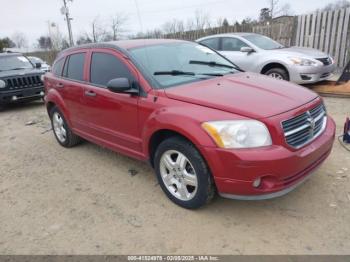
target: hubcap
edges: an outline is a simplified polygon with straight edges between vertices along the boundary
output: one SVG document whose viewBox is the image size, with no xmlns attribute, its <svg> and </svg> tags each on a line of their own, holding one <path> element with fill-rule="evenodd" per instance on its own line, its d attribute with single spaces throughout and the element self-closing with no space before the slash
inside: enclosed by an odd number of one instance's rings
<svg viewBox="0 0 350 262">
<path fill-rule="evenodd" d="M 276 79 L 283 80 L 284 80 L 283 76 L 281 74 L 277 73 L 271 73 L 267 76 L 269 76 Z"/>
<path fill-rule="evenodd" d="M 160 161 L 160 173 L 163 181 L 167 189 L 172 195 L 181 200 L 186 201 L 191 200 L 195 195 L 197 191 L 198 186 L 198 182 L 196 173 L 191 163 L 185 155 L 175 150 L 169 150 L 162 154 Z"/>
<path fill-rule="evenodd" d="M 55 112 L 53 115 L 53 120 L 52 118 L 54 131 L 56 135 L 56 136 L 60 142 L 64 143 L 66 141 L 66 137 L 67 131 L 66 133 L 65 125 L 63 119 L 58 112 Z"/>
</svg>

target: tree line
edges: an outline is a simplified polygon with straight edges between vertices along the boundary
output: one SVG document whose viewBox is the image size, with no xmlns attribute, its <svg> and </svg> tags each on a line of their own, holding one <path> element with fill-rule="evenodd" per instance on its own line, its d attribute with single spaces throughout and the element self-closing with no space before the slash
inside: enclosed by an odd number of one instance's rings
<svg viewBox="0 0 350 262">
<path fill-rule="evenodd" d="M 267 22 L 279 16 L 290 15 L 295 15 L 290 4 L 281 4 L 279 0 L 266 0 L 266 7 L 262 8 L 256 18 L 247 17 L 240 22 L 221 17 L 214 20 L 211 19 L 209 14 L 197 9 L 193 16 L 185 21 L 177 19 L 173 19 L 166 22 L 158 28 L 148 31 L 129 34 L 127 27 L 129 20 L 129 16 L 123 13 L 118 13 L 106 19 L 102 19 L 100 16 L 96 16 L 89 24 L 89 29 L 85 32 L 81 33 L 77 35 L 76 44 L 79 45 L 87 43 L 114 41 L 127 38 L 129 39 L 146 38 L 159 38 L 165 35 L 171 35 L 177 33 L 183 33 L 187 31 L 192 31 L 233 26 L 236 25 L 255 24 L 263 22 Z M 41 49 L 48 50 L 61 50 L 69 47 L 68 40 L 63 35 L 56 24 L 49 24 L 49 34 L 40 36 L 37 40 L 36 46 Z M 28 42 L 24 34 L 17 31 L 11 38 L 7 37 L 0 39 L 0 51 L 6 48 L 11 48 L 15 47 L 20 48 L 26 47 Z M 350 0 L 339 0 L 326 5 L 316 11 L 326 11 L 350 7 Z"/>
</svg>

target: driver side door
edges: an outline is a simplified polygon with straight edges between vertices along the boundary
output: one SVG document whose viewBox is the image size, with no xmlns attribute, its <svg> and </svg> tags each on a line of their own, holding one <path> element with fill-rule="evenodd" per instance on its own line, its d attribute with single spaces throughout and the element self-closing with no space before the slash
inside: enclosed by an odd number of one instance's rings
<svg viewBox="0 0 350 262">
<path fill-rule="evenodd" d="M 256 55 L 255 52 L 248 53 L 246 52 L 241 52 L 241 48 L 244 47 L 249 47 L 246 43 L 239 39 L 234 37 L 222 37 L 220 40 L 220 49 L 219 53 L 221 54 L 245 71 L 254 71 L 254 60 Z"/>
<path fill-rule="evenodd" d="M 115 93 L 107 89 L 107 83 L 111 80 L 117 78 L 126 78 L 133 82 L 137 81 L 137 73 L 133 71 L 131 67 L 122 55 L 112 50 L 99 49 L 89 52 L 89 62 L 90 66 L 89 75 L 89 81 L 84 89 L 83 108 L 84 114 L 83 119 L 86 126 L 87 135 L 95 142 L 128 154 L 136 154 L 142 150 L 139 128 L 138 130 L 138 104 L 139 96 L 122 93 Z"/>
</svg>

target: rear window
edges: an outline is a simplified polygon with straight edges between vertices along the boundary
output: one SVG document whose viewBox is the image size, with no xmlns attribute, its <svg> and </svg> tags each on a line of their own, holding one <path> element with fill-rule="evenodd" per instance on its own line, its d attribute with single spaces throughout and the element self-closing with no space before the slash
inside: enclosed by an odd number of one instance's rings
<svg viewBox="0 0 350 262">
<path fill-rule="evenodd" d="M 83 81 L 84 71 L 85 53 L 77 53 L 79 54 L 74 54 L 69 56 L 67 61 L 65 65 L 64 72 L 64 76 L 70 79 L 74 80 Z"/>
<path fill-rule="evenodd" d="M 200 42 L 202 44 L 211 48 L 215 50 L 219 50 L 219 38 L 209 38 L 211 39 L 207 39 Z"/>
<path fill-rule="evenodd" d="M 54 75 L 58 76 L 62 76 L 62 72 L 64 64 L 65 59 L 63 58 L 59 60 L 53 65 L 53 67 L 52 71 Z"/>
</svg>

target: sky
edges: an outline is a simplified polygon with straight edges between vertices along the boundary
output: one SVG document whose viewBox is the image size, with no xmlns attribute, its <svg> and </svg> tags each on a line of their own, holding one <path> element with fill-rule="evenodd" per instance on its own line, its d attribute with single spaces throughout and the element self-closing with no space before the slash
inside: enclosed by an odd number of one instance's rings
<svg viewBox="0 0 350 262">
<path fill-rule="evenodd" d="M 261 8 L 268 7 L 268 0 L 152 0 L 74 0 L 68 3 L 71 15 L 73 17 L 72 26 L 75 40 L 78 35 L 91 31 L 90 25 L 92 20 L 98 16 L 101 23 L 107 23 L 111 16 L 117 13 L 123 13 L 127 15 L 129 19 L 125 26 L 128 33 L 132 34 L 140 31 L 144 31 L 158 28 L 167 21 L 174 19 L 186 20 L 193 17 L 197 9 L 206 14 L 214 21 L 221 17 L 226 17 L 229 22 L 236 21 L 240 21 L 247 17 L 257 18 Z M 66 24 L 60 10 L 63 4 L 63 0 L 0 0 L 0 8 L 1 12 L 0 25 L 0 37 L 12 36 L 17 32 L 21 32 L 25 34 L 31 47 L 36 41 L 42 35 L 48 35 L 48 22 L 56 23 L 62 33 L 66 35 L 67 29 Z M 280 0 L 280 5 L 289 3 L 294 14 L 300 14 L 309 13 L 336 0 Z M 136 2 L 139 10 L 140 16 L 138 16 Z"/>
</svg>

